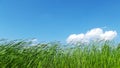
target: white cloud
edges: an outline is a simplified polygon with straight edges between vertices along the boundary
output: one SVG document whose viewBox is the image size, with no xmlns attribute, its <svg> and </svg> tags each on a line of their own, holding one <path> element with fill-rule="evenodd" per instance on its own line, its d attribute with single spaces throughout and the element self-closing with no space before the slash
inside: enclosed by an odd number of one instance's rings
<svg viewBox="0 0 120 68">
<path fill-rule="evenodd" d="M 67 43 L 71 44 L 84 43 L 88 43 L 94 41 L 102 41 L 100 40 L 106 41 L 110 41 L 114 39 L 117 35 L 117 32 L 115 31 L 104 31 L 100 28 L 95 28 L 93 29 L 92 29 L 86 33 L 84 35 L 83 33 L 79 34 L 73 34 L 68 37 L 66 41 L 67 41 Z"/>
<path fill-rule="evenodd" d="M 34 38 L 33 39 L 29 39 L 28 43 L 29 42 L 31 42 L 30 46 L 34 46 L 38 44 L 38 39 Z"/>
<path fill-rule="evenodd" d="M 115 38 L 117 36 L 117 32 L 115 31 L 106 31 L 105 33 L 101 35 L 101 39 L 106 40 L 111 40 Z"/>
</svg>

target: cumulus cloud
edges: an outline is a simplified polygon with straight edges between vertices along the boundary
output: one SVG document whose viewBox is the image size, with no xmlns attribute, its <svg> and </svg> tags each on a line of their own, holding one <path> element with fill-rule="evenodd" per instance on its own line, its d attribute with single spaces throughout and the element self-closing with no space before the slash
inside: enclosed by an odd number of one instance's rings
<svg viewBox="0 0 120 68">
<path fill-rule="evenodd" d="M 103 31 L 103 29 L 99 28 L 96 28 L 92 29 L 84 34 L 83 33 L 79 34 L 72 34 L 68 37 L 66 41 L 67 41 L 67 43 L 71 44 L 84 43 L 89 43 L 93 41 L 110 41 L 114 39 L 117 35 L 117 32 L 115 31 Z"/>
<path fill-rule="evenodd" d="M 28 42 L 31 42 L 30 46 L 34 46 L 38 44 L 38 42 L 39 44 L 38 39 L 34 38 L 33 39 L 29 39 Z"/>
</svg>

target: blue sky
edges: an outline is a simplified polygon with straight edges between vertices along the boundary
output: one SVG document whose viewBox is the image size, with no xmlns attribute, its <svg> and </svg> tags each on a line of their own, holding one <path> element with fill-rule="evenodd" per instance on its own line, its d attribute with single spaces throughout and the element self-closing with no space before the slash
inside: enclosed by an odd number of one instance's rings
<svg viewBox="0 0 120 68">
<path fill-rule="evenodd" d="M 116 30 L 118 33 L 119 36 L 120 28 L 120 0 L 0 0 L 0 38 L 15 39 L 21 39 L 36 38 L 40 40 L 41 41 L 55 41 L 53 40 L 63 41 L 71 34 L 85 33 L 87 31 L 93 28 L 98 28 L 96 27 L 102 28 L 105 30 Z M 105 27 L 107 28 L 104 28 Z"/>
</svg>

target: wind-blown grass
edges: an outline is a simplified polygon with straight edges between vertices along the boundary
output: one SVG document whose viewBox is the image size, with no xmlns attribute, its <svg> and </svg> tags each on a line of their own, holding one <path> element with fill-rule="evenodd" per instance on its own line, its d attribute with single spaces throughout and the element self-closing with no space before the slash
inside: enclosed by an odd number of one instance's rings
<svg viewBox="0 0 120 68">
<path fill-rule="evenodd" d="M 29 44 L 23 41 L 19 42 L 13 42 L 1 43 L 0 46 L 0 68 L 120 68 L 120 48 L 117 44 L 116 46 L 118 47 L 115 47 L 111 45 L 108 43 L 101 44 L 101 47 L 96 46 L 98 45 L 93 45 L 89 47 L 90 46 L 77 46 L 70 48 L 65 48 L 65 49 L 60 47 L 62 44 L 50 43 L 46 44 L 39 44 L 35 46 L 28 46 Z"/>
</svg>

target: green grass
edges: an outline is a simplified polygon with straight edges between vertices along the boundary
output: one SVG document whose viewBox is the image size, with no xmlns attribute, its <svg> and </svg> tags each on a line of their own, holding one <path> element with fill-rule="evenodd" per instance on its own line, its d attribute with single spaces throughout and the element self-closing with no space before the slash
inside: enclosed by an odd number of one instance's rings
<svg viewBox="0 0 120 68">
<path fill-rule="evenodd" d="M 36 46 L 27 46 L 30 44 L 23 41 L 17 43 L 13 41 L 14 42 L 9 42 L 1 43 L 0 46 L 0 68 L 120 68 L 120 48 L 117 44 L 116 46 L 118 47 L 111 46 L 113 45 L 109 43 L 99 44 L 101 45 L 96 44 L 89 46 L 79 46 L 71 47 L 66 48 L 62 47 L 61 48 L 62 44 L 52 43 L 44 44 L 40 44 Z"/>
</svg>

